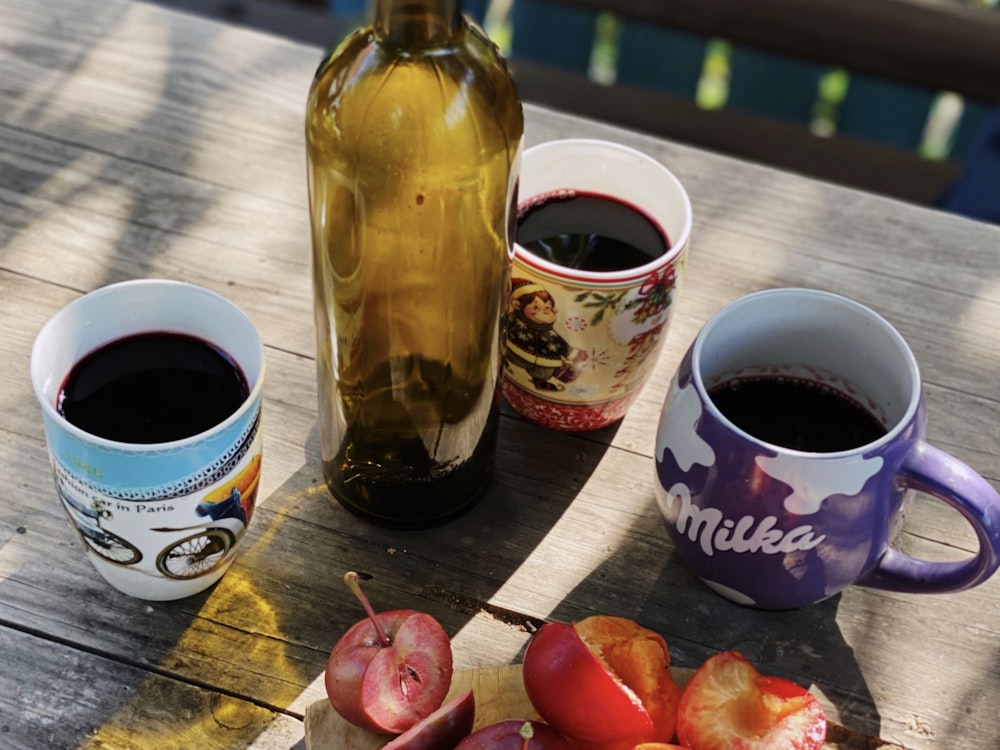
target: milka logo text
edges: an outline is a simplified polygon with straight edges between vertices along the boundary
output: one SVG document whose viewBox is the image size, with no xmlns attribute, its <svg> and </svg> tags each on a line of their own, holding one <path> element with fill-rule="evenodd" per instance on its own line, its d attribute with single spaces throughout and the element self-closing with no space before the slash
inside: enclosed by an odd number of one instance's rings
<svg viewBox="0 0 1000 750">
<path fill-rule="evenodd" d="M 761 552 L 765 554 L 781 554 L 813 549 L 825 540 L 826 534 L 815 535 L 812 525 L 803 525 L 785 532 L 775 528 L 778 518 L 772 514 L 759 520 L 748 514 L 736 521 L 724 517 L 721 511 L 715 508 L 698 508 L 692 502 L 688 488 L 680 483 L 670 489 L 670 496 L 674 498 L 677 531 L 694 542 L 698 542 L 706 556 L 713 556 L 716 551 L 751 552 Z"/>
</svg>

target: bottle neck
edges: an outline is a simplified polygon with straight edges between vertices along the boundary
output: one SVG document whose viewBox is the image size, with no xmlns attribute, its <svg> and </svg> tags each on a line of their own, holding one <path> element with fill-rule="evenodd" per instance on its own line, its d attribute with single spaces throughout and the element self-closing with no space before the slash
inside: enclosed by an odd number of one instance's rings
<svg viewBox="0 0 1000 750">
<path fill-rule="evenodd" d="M 377 35 L 384 41 L 402 46 L 434 46 L 444 43 L 454 35 L 460 24 L 461 0 L 375 0 L 374 28 Z"/>
</svg>

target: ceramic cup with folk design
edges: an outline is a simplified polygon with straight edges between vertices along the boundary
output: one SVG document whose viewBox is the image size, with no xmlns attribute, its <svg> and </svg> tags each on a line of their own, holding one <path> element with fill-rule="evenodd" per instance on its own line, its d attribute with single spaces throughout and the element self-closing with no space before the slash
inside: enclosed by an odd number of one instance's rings
<svg viewBox="0 0 1000 750">
<path fill-rule="evenodd" d="M 514 249 L 505 352 L 503 394 L 514 409 L 534 423 L 557 430 L 580 431 L 601 428 L 620 420 L 638 395 L 659 355 L 680 281 L 692 223 L 691 203 L 680 181 L 656 159 L 618 143 L 588 139 L 570 139 L 547 142 L 525 151 L 520 179 L 517 240 Z"/>
<path fill-rule="evenodd" d="M 680 364 L 664 404 L 658 428 L 655 460 L 657 502 L 672 540 L 689 568 L 711 588 L 735 602 L 766 609 L 796 608 L 828 598 L 851 584 L 911 593 L 959 592 L 985 582 L 1000 565 L 1000 496 L 988 482 L 961 461 L 926 442 L 926 415 L 920 375 L 912 352 L 900 334 L 878 314 L 856 302 L 834 294 L 806 289 L 775 289 L 749 295 L 723 308 L 700 331 Z M 978 536 L 978 553 L 958 562 L 918 560 L 893 548 L 909 498 L 918 490 L 951 506 L 963 515 Z"/>
<path fill-rule="evenodd" d="M 198 593 L 219 580 L 231 565 L 253 515 L 259 484 L 262 454 L 261 408 L 264 365 L 262 342 L 254 325 L 234 303 L 205 288 L 171 280 L 143 279 L 108 285 L 78 298 L 56 313 L 38 333 L 31 356 L 31 377 L 41 411 L 58 497 L 94 568 L 111 585 L 125 594 L 148 600 L 174 600 Z M 162 333 L 205 343 L 223 355 L 233 373 L 239 373 L 246 396 L 228 416 L 199 427 L 197 433 L 158 442 L 107 438 L 68 420 L 63 408 L 71 373 L 92 354 L 110 344 Z M 78 380 L 80 392 L 109 393 L 100 405 L 114 411 L 130 378 L 135 378 L 139 356 L 118 357 L 121 377 L 106 386 L 97 374 Z M 197 382 L 183 377 L 185 370 L 208 370 L 209 365 L 199 360 L 196 364 L 174 358 L 163 366 L 171 381 L 176 377 L 178 399 L 195 398 L 179 384 Z M 141 425 L 170 419 L 160 408 L 134 410 Z M 176 400 L 159 391 L 149 394 L 149 401 L 176 404 Z"/>
</svg>

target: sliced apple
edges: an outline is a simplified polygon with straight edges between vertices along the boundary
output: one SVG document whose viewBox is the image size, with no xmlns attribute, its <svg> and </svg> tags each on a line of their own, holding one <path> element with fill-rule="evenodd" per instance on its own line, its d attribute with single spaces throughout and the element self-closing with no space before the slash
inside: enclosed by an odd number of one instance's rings
<svg viewBox="0 0 1000 750">
<path fill-rule="evenodd" d="M 475 701 L 473 691 L 469 690 L 459 695 L 417 723 L 384 746 L 383 750 L 453 750 L 458 743 L 472 731 L 475 717 Z"/>
<path fill-rule="evenodd" d="M 607 748 L 632 747 L 643 742 L 668 742 L 673 738 L 680 691 L 671 678 L 669 653 L 663 637 L 627 618 L 597 615 L 573 624 L 547 623 L 532 638 L 524 657 L 523 670 L 525 689 L 531 703 L 545 721 L 577 744 Z"/>
<path fill-rule="evenodd" d="M 696 672 L 684 690 L 678 711 L 678 737 L 683 746 L 695 750 L 729 750 L 736 747 L 746 750 L 821 750 L 825 741 L 827 725 L 824 711 L 817 698 L 802 687 L 782 678 L 762 675 L 738 652 L 721 652 L 708 659 Z"/>
<path fill-rule="evenodd" d="M 397 610 L 376 614 L 358 584 L 356 573 L 348 573 L 343 579 L 363 604 L 368 616 L 348 629 L 332 649 L 325 672 L 325 686 L 331 706 L 345 719 L 356 726 L 382 733 L 402 734 L 441 706 L 450 687 L 453 673 L 453 656 L 449 637 L 437 620 L 428 614 L 412 610 Z"/>
<path fill-rule="evenodd" d="M 539 722 L 516 720 L 505 720 L 484 727 L 466 736 L 453 750 L 572 750 L 569 742 L 550 726 Z"/>
<path fill-rule="evenodd" d="M 403 732 L 441 706 L 450 686 L 453 668 L 450 641 L 440 624 L 430 615 L 412 610 L 398 610 L 378 614 L 379 623 L 389 637 L 388 645 L 381 644 L 369 620 L 361 621 L 350 628 L 331 651 L 325 675 L 325 684 L 331 705 L 345 719 L 355 725 L 375 731 L 394 734 Z"/>
</svg>

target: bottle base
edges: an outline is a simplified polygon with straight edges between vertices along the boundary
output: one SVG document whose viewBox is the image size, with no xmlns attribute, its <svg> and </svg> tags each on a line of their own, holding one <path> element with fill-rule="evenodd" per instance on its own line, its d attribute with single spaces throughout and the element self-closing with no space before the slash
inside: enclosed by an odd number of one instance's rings
<svg viewBox="0 0 1000 750">
<path fill-rule="evenodd" d="M 473 483 L 467 475 L 473 467 L 464 467 L 443 478 L 422 482 L 354 482 L 350 492 L 340 479 L 336 462 L 328 462 L 324 465 L 327 487 L 333 499 L 355 516 L 380 527 L 398 529 L 416 530 L 437 527 L 454 520 L 472 509 L 484 497 L 492 482 L 492 467 L 486 472 L 482 466 L 475 467 L 477 481 Z"/>
</svg>

